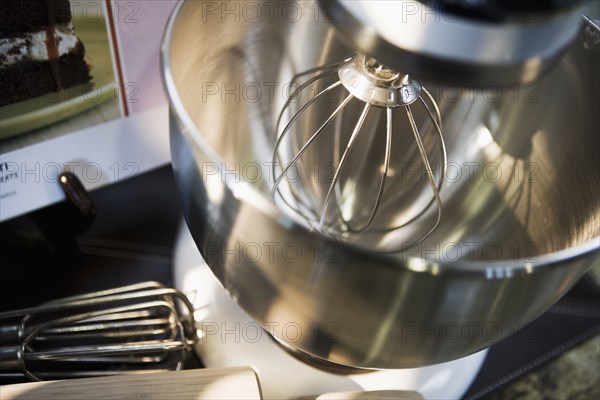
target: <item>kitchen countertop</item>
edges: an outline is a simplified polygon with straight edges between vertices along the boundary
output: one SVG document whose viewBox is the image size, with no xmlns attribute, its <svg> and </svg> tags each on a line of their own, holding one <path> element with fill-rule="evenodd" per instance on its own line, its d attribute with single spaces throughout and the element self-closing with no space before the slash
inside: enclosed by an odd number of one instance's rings
<svg viewBox="0 0 600 400">
<path fill-rule="evenodd" d="M 559 400 L 568 399 L 596 400 L 600 398 L 600 335 L 596 335 L 537 368 L 527 373 L 485 398 L 489 400 L 528 399 L 555 399 Z M 600 265 L 598 261 L 590 271 L 589 275 L 596 284 L 600 284 Z"/>
<path fill-rule="evenodd" d="M 486 398 L 492 400 L 519 399 L 586 399 L 595 400 L 600 399 L 600 336 L 596 336 L 557 357 L 540 368 L 528 373 Z"/>
</svg>

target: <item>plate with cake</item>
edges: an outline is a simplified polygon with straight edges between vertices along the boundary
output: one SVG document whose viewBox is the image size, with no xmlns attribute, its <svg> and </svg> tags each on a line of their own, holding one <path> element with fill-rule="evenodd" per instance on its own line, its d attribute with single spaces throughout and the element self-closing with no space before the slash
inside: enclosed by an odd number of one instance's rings
<svg viewBox="0 0 600 400">
<path fill-rule="evenodd" d="M 102 12 L 93 14 L 77 8 L 67 0 L 1 0 L 0 9 L 0 138 L 4 138 L 44 127 L 89 110 L 112 99 L 117 107 L 117 90 L 115 82 L 106 26 Z M 99 2 L 97 10 L 104 10 Z"/>
</svg>

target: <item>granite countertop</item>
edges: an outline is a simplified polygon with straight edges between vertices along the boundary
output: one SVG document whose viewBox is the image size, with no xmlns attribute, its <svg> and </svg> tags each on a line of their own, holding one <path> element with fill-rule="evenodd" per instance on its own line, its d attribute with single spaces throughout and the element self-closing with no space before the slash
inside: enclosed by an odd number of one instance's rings
<svg viewBox="0 0 600 400">
<path fill-rule="evenodd" d="M 563 400 L 570 399 L 595 400 L 600 399 L 600 334 L 578 345 L 549 362 L 516 380 L 488 397 L 489 400 L 526 399 L 552 399 Z M 596 282 L 600 284 L 600 262 L 597 262 L 590 272 Z"/>
<path fill-rule="evenodd" d="M 566 352 L 547 364 L 529 373 L 490 396 L 488 400 L 523 399 L 555 399 L 559 400 L 574 399 L 596 400 L 600 398 L 600 336 L 596 336 Z"/>
</svg>

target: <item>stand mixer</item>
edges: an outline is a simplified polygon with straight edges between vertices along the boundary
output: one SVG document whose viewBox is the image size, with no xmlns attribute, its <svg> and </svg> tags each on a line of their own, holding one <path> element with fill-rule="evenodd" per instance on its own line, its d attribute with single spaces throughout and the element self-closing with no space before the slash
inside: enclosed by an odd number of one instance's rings
<svg viewBox="0 0 600 400">
<path fill-rule="evenodd" d="M 233 300 L 287 352 L 308 365 L 343 375 L 386 369 L 417 368 L 459 359 L 491 346 L 541 314 L 556 301 L 598 260 L 600 225 L 599 122 L 597 117 L 599 81 L 598 26 L 581 15 L 580 2 L 546 2 L 542 3 L 425 1 L 419 2 L 339 1 L 314 3 L 283 1 L 264 3 L 238 3 L 237 13 L 209 2 L 191 1 L 179 3 L 167 28 L 162 49 L 165 86 L 169 95 L 172 161 L 187 224 L 204 261 Z M 293 326 L 299 334 L 291 335 L 280 328 Z"/>
</svg>

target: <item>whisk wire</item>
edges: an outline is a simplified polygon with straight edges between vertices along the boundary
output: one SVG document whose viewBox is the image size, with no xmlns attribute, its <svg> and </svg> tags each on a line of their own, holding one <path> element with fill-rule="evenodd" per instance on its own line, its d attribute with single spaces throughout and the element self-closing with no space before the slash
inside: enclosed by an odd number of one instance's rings
<svg viewBox="0 0 600 400">
<path fill-rule="evenodd" d="M 276 142 L 272 161 L 272 169 L 273 179 L 275 179 L 275 184 L 272 190 L 272 196 L 274 194 L 280 181 L 286 174 L 293 162 L 288 164 L 280 176 L 276 179 L 276 170 L 277 162 L 280 161 L 279 151 L 278 151 L 287 133 L 293 125 L 293 124 L 301 115 L 305 111 L 323 95 L 336 87 L 342 84 L 338 81 L 317 94 L 317 95 L 299 109 L 297 113 L 295 113 L 279 135 Z M 291 103 L 292 97 L 286 102 L 284 109 L 288 107 Z M 309 140 L 314 140 L 318 135 L 314 134 Z M 279 120 L 276 126 L 277 132 L 279 129 L 279 125 L 281 121 Z"/>
<path fill-rule="evenodd" d="M 439 193 L 442 189 L 445 179 L 447 171 L 447 152 L 441 129 L 441 117 L 439 109 L 429 92 L 424 88 L 422 88 L 423 92 L 427 95 L 432 104 L 435 111 L 435 115 L 431 110 L 426 101 L 420 97 L 420 103 L 425 109 L 431 119 L 438 137 L 438 145 L 440 146 L 441 164 L 441 170 L 439 182 L 435 185 L 438 190 L 434 191 L 434 195 L 424 208 L 418 213 L 408 220 L 400 224 L 378 230 L 373 230 L 372 233 L 383 233 L 388 232 L 402 228 L 412 223 L 421 217 L 436 201 L 435 193 Z M 439 222 L 434 223 L 433 228 L 427 231 L 428 233 L 420 240 L 413 242 L 417 245 L 427 238 L 437 227 L 441 221 L 441 217 L 438 212 Z M 418 141 L 414 140 L 414 142 L 418 149 Z M 403 245 L 403 248 L 407 250 L 408 246 Z M 413 129 L 412 124 L 410 129 Z"/>
<path fill-rule="evenodd" d="M 112 308 L 88 312 L 55 319 L 39 325 L 34 328 L 26 337 L 23 343 L 28 346 L 39 334 L 47 329 L 52 328 L 56 326 L 67 325 L 75 322 L 84 321 L 101 316 L 128 311 L 143 310 L 151 308 L 166 308 L 169 313 L 177 313 L 172 304 L 165 301 L 153 301 L 138 304 Z M 173 338 L 173 333 L 171 338 Z"/>
<path fill-rule="evenodd" d="M 353 232 L 361 232 L 369 228 L 377 214 L 383 194 L 385 190 L 385 186 L 388 175 L 391 156 L 393 124 L 392 119 L 392 110 L 389 106 L 386 110 L 387 117 L 386 118 L 386 144 L 384 157 L 384 161 L 382 169 L 382 176 L 380 182 L 379 188 L 372 212 L 367 223 L 363 229 L 359 231 L 354 230 Z"/>
<path fill-rule="evenodd" d="M 414 242 L 413 242 L 411 247 L 418 245 L 435 231 L 441 222 L 442 214 L 442 201 L 438 189 L 438 185 L 435 181 L 435 178 L 422 141 L 417 128 L 410 106 L 406 106 L 405 109 L 410 122 L 411 128 L 420 153 L 422 161 L 426 169 L 428 180 L 431 186 L 438 209 L 436 221 L 434 225 L 420 238 Z M 444 182 L 442 178 L 440 182 Z"/>
<path fill-rule="evenodd" d="M 152 281 L 138 283 L 115 288 L 109 289 L 71 296 L 69 296 L 49 301 L 43 303 L 43 305 L 55 305 L 68 303 L 72 303 L 76 301 L 91 299 L 98 299 L 102 297 L 134 292 L 151 289 L 164 289 L 164 286 L 158 282 Z M 6 315 L 0 312 L 0 317 L 4 317 Z M 34 308 L 39 310 L 39 306 Z"/>
<path fill-rule="evenodd" d="M 278 132 L 281 121 L 287 110 L 301 93 L 305 89 L 314 83 L 320 80 L 329 75 L 333 75 L 337 72 L 334 70 L 330 71 L 327 69 L 326 71 L 310 79 L 302 84 L 291 93 L 286 101 L 279 114 L 276 126 L 276 132 L 280 138 L 283 134 L 283 132 L 279 134 Z M 330 90 L 325 89 L 316 95 L 315 98 L 319 97 L 325 93 L 326 93 Z M 330 89 L 334 89 L 331 86 Z M 311 104 L 315 102 L 311 102 Z M 341 84 L 341 82 L 338 83 Z M 300 111 L 297 112 L 300 113 Z"/>
<path fill-rule="evenodd" d="M 275 180 L 274 186 L 272 190 L 272 196 L 275 200 L 277 194 L 280 194 L 280 198 L 289 206 L 289 204 L 281 194 L 279 187 L 282 180 L 287 176 L 287 172 L 293 167 L 304 153 L 309 147 L 325 129 L 327 126 L 344 107 L 353 99 L 353 95 L 348 95 L 344 100 L 319 128 L 308 140 L 288 164 L 284 167 L 282 172 Z M 282 134 L 278 140 L 275 147 L 275 152 L 277 153 L 282 141 L 284 134 Z M 275 166 L 277 157 L 275 155 L 273 162 L 273 175 L 276 176 Z M 284 130 L 285 133 L 290 128 L 293 121 L 290 121 Z M 342 83 L 338 82 L 325 89 L 326 90 L 339 85 Z M 316 97 L 312 100 L 316 101 Z M 294 116 L 297 116 L 300 112 Z"/>
<path fill-rule="evenodd" d="M 340 174 L 344 167 L 350 152 L 354 144 L 360 130 L 361 130 L 367 115 L 371 107 L 371 104 L 366 103 L 355 127 L 348 142 L 333 176 L 331 184 L 330 184 L 324 201 L 320 218 L 319 227 L 322 228 L 324 224 L 329 202 L 334 189 L 339 179 Z"/>
<path fill-rule="evenodd" d="M 440 148 L 442 158 L 441 169 L 441 175 L 440 182 L 437 188 L 438 192 L 441 190 L 447 173 L 447 151 L 445 143 L 442 132 L 442 123 L 441 114 L 439 108 L 430 93 L 424 88 L 422 88 L 423 92 L 427 95 L 435 111 L 435 116 L 433 113 L 427 103 L 421 98 L 419 98 L 421 103 L 424 107 L 428 114 L 435 128 L 435 131 L 438 137 L 438 141 Z"/>
<path fill-rule="evenodd" d="M 317 73 L 318 72 L 324 73 L 329 72 L 333 72 L 337 73 L 338 68 L 340 67 L 342 63 L 335 63 L 322 66 L 318 66 L 295 74 L 290 81 L 290 85 L 293 85 L 300 77 Z"/>
</svg>

